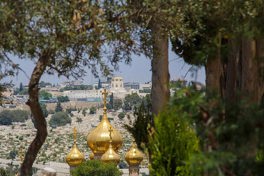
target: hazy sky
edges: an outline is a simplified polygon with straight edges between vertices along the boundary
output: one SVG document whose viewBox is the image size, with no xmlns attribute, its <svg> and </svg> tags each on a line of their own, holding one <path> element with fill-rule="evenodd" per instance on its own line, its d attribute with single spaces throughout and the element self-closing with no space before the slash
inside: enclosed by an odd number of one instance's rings
<svg viewBox="0 0 264 176">
<path fill-rule="evenodd" d="M 151 69 L 150 60 L 143 56 L 132 56 L 133 60 L 131 64 L 127 65 L 123 63 L 120 63 L 119 70 L 114 72 L 114 75 L 122 76 L 124 78 L 124 82 L 138 82 L 142 83 L 146 82 L 151 81 Z M 187 64 L 180 58 L 172 52 L 169 52 L 169 62 L 170 78 L 173 79 L 184 78 L 188 80 L 195 80 L 191 76 L 191 72 L 187 72 L 191 66 Z M 20 64 L 20 67 L 26 72 L 29 77 L 33 69 L 34 64 L 32 61 L 13 58 L 16 63 Z M 64 77 L 59 78 L 55 75 L 49 75 L 45 74 L 42 78 L 43 81 L 50 82 L 56 84 L 68 80 Z M 25 85 L 27 85 L 29 80 L 26 75 L 22 71 L 16 77 L 12 78 L 13 83 L 18 86 L 21 81 Z M 87 68 L 87 75 L 82 78 L 85 84 L 90 84 L 96 82 L 98 79 L 93 76 Z M 198 81 L 202 83 L 205 83 L 205 75 L 204 68 L 201 68 L 198 72 L 197 82 Z M 70 79 L 73 80 L 75 79 Z"/>
</svg>

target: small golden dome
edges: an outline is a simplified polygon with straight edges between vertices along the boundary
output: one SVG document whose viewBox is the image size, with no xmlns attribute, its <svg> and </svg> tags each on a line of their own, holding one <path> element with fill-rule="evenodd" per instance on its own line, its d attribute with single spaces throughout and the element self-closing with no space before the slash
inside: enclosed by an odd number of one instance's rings
<svg viewBox="0 0 264 176">
<path fill-rule="evenodd" d="M 108 119 L 106 111 L 107 111 L 106 104 L 106 97 L 107 93 L 105 88 L 103 93 L 102 93 L 104 96 L 104 106 L 103 111 L 104 109 L 103 117 L 101 121 L 95 129 L 88 134 L 87 139 L 87 143 L 90 148 L 93 152 L 95 154 L 104 154 L 107 150 L 109 147 L 109 139 L 110 141 L 109 132 L 109 128 L 111 128 L 113 129 L 112 138 L 112 146 L 115 151 L 119 151 L 118 150 L 122 145 L 122 139 L 121 135 L 117 130 L 113 128 Z"/>
<path fill-rule="evenodd" d="M 70 167 L 71 166 L 74 167 L 80 165 L 84 160 L 84 154 L 80 152 L 76 144 L 76 140 L 77 132 L 76 128 L 74 126 L 74 131 L 73 135 L 74 139 L 74 143 L 72 148 L 68 155 L 66 157 L 66 161 Z"/>
<path fill-rule="evenodd" d="M 109 131 L 110 135 L 109 133 L 110 138 L 109 147 L 107 151 L 102 155 L 101 160 L 104 162 L 114 162 L 114 163 L 118 164 L 120 160 L 120 156 L 116 153 L 112 146 L 112 137 L 111 133 L 113 132 L 112 128 L 110 127 Z"/>
<path fill-rule="evenodd" d="M 94 160 L 94 153 L 92 151 L 89 155 L 90 160 Z"/>
<path fill-rule="evenodd" d="M 131 147 L 127 153 L 126 152 L 125 159 L 129 165 L 139 165 L 143 159 L 144 155 L 137 147 L 136 143 L 134 142 L 133 142 Z"/>
</svg>

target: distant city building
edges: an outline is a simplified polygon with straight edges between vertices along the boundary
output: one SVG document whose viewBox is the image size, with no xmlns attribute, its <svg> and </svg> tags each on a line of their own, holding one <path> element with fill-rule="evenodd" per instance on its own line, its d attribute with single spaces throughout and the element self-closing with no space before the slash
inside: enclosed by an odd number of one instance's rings
<svg viewBox="0 0 264 176">
<path fill-rule="evenodd" d="M 108 90 L 112 93 L 113 93 L 114 98 L 118 98 L 121 99 L 125 98 L 126 94 L 127 95 L 131 93 L 124 88 L 123 78 L 119 76 L 116 76 L 111 79 L 110 90 Z"/>
<path fill-rule="evenodd" d="M 140 88 L 138 89 L 143 90 L 151 90 L 152 84 L 151 82 L 147 82 L 149 83 L 140 84 Z"/>
<path fill-rule="evenodd" d="M 79 101 L 96 102 L 100 102 L 102 97 L 101 92 L 101 90 L 68 90 L 63 92 L 63 96 L 68 96 L 71 101 Z"/>
<path fill-rule="evenodd" d="M 140 89 L 140 84 L 137 82 L 127 82 L 125 83 L 124 84 L 124 88 L 129 89 L 136 89 L 136 90 Z"/>
<path fill-rule="evenodd" d="M 111 79 L 111 89 L 114 90 L 114 89 L 118 90 L 122 90 L 124 88 L 123 79 L 122 77 L 118 76 L 114 77 Z"/>
<path fill-rule="evenodd" d="M 83 81 L 77 80 L 73 81 L 67 81 L 60 84 L 61 87 L 72 86 L 83 85 Z"/>
</svg>

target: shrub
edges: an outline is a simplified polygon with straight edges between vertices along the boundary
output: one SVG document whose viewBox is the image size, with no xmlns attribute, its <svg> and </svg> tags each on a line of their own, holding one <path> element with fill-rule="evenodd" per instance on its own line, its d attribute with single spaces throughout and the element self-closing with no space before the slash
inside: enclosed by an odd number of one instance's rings
<svg viewBox="0 0 264 176">
<path fill-rule="evenodd" d="M 40 103 L 40 104 L 44 117 L 47 117 L 49 113 L 47 109 L 47 108 L 46 104 L 42 103 Z"/>
<path fill-rule="evenodd" d="M 61 112 L 63 109 L 60 102 L 57 102 L 55 109 L 55 112 Z"/>
<path fill-rule="evenodd" d="M 69 123 L 71 123 L 71 119 L 66 112 L 58 112 L 53 115 L 52 116 L 49 122 L 49 125 L 54 128 L 58 127 L 59 126 L 63 126 Z"/>
<path fill-rule="evenodd" d="M 149 145 L 149 149 L 151 153 L 151 157 L 152 161 L 151 166 L 151 171 L 152 175 L 163 176 L 170 176 L 174 175 L 181 176 L 186 176 L 191 175 L 190 166 L 191 165 L 187 164 L 191 157 L 198 149 L 198 138 L 197 138 L 193 128 L 190 124 L 188 120 L 188 114 L 184 112 L 181 108 L 173 106 L 168 107 L 155 118 L 155 130 L 154 134 L 150 138 Z"/>
<path fill-rule="evenodd" d="M 90 113 L 91 114 L 95 114 L 96 112 L 96 108 L 95 107 L 91 107 L 90 110 L 89 114 Z"/>
<path fill-rule="evenodd" d="M 129 133 L 131 133 L 137 144 L 140 149 L 144 150 L 144 146 L 148 146 L 148 142 L 149 142 L 148 138 L 150 126 L 152 126 L 153 122 L 153 116 L 151 110 L 151 103 L 150 98 L 151 97 L 147 96 L 141 101 L 141 103 L 139 107 L 135 107 L 134 111 L 133 115 L 134 114 L 135 119 L 132 123 L 131 119 L 129 124 L 125 124 L 124 127 Z M 127 118 L 130 119 L 130 117 L 128 114 Z"/>
<path fill-rule="evenodd" d="M 58 102 L 66 102 L 70 101 L 68 96 L 58 96 L 57 98 Z"/>
<path fill-rule="evenodd" d="M 142 100 L 137 93 L 132 93 L 131 95 L 127 95 L 124 100 L 124 102 L 123 109 L 127 111 L 132 110 L 136 107 L 138 107 L 142 101 Z"/>
<path fill-rule="evenodd" d="M 0 113 L 0 124 L 3 125 L 11 125 L 13 121 L 14 122 L 24 122 L 28 119 L 29 115 L 28 111 L 22 110 L 5 110 Z"/>
<path fill-rule="evenodd" d="M 123 119 L 125 117 L 125 113 L 123 112 L 122 112 L 118 114 L 118 118 L 121 119 Z"/>
<path fill-rule="evenodd" d="M 112 163 L 105 163 L 101 161 L 95 160 L 89 160 L 83 163 L 82 164 L 71 171 L 71 175 L 74 176 L 90 176 L 92 175 L 97 176 L 121 176 L 121 172 L 117 169 L 116 165 Z"/>
</svg>

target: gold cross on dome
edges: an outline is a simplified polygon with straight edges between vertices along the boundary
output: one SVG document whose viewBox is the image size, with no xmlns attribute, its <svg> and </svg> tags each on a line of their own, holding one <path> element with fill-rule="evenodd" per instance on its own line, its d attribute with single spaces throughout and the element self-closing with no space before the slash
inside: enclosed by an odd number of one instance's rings
<svg viewBox="0 0 264 176">
<path fill-rule="evenodd" d="M 75 126 L 73 129 L 73 133 L 74 143 L 76 143 L 77 137 L 77 130 Z"/>
<path fill-rule="evenodd" d="M 105 88 L 102 93 L 103 97 L 104 109 L 103 107 L 104 113 L 105 115 L 107 110 L 106 105 L 106 101 L 108 93 Z"/>
</svg>

